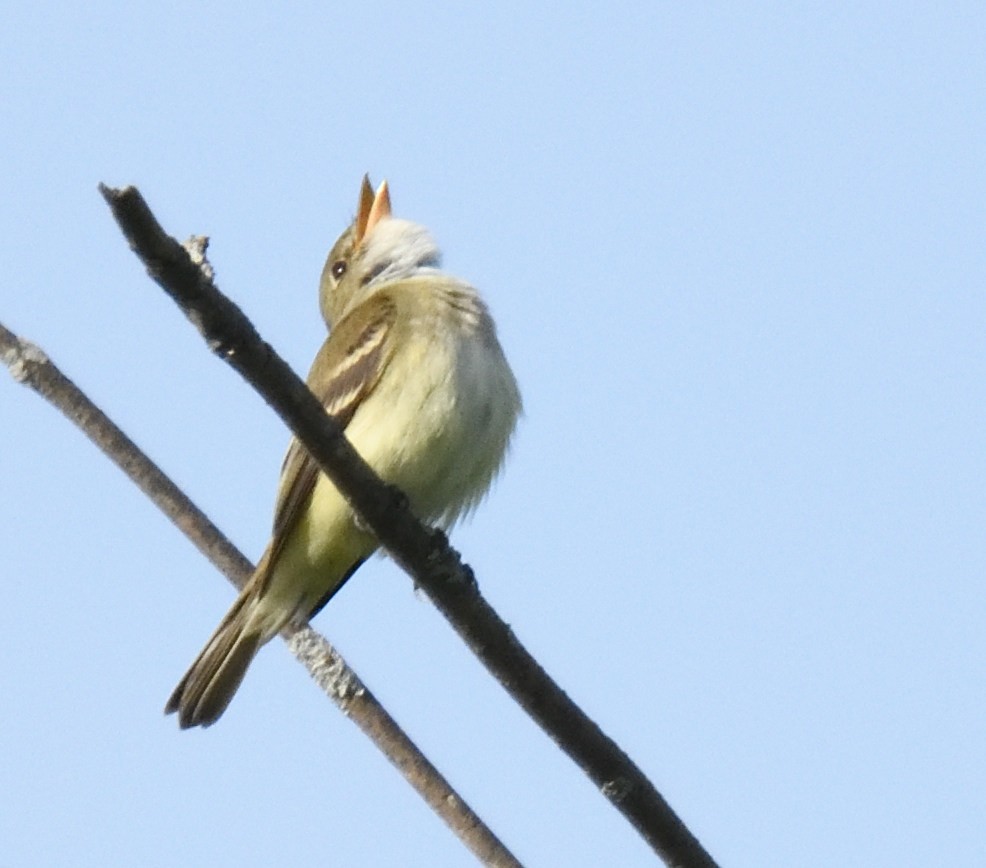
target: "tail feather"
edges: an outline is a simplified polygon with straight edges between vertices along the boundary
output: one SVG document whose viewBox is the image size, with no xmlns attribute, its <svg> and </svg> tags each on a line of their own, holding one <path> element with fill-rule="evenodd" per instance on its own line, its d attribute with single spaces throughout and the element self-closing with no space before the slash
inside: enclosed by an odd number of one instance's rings
<svg viewBox="0 0 986 868">
<path fill-rule="evenodd" d="M 313 608 L 311 601 L 311 576 L 307 576 L 308 584 L 275 583 L 271 567 L 277 551 L 273 544 L 268 547 L 247 584 L 169 698 L 164 709 L 166 714 L 177 713 L 180 727 L 185 729 L 197 726 L 207 727 L 216 722 L 225 711 L 239 687 L 253 658 L 261 647 L 278 633 L 292 618 L 313 616 L 352 574 L 365 558 L 360 550 L 364 543 L 358 539 L 356 550 L 350 554 L 356 563 L 335 582 L 329 581 L 334 574 L 328 567 L 324 571 L 329 588 Z"/>
<path fill-rule="evenodd" d="M 165 707 L 165 714 L 177 712 L 181 729 L 211 725 L 222 715 L 239 687 L 252 660 L 259 649 L 271 636 L 252 616 L 255 612 L 257 601 L 253 595 L 245 593 L 238 599 L 171 695 Z"/>
</svg>

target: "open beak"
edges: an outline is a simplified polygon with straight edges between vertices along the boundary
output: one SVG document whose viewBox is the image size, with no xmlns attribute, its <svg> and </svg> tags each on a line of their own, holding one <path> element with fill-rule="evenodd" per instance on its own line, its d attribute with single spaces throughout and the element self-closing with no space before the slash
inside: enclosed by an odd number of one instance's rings
<svg viewBox="0 0 986 868">
<path fill-rule="evenodd" d="M 376 225 L 383 219 L 391 216 L 391 206 L 389 190 L 386 180 L 382 182 L 375 194 L 368 178 L 365 174 L 361 185 L 360 198 L 356 221 L 356 225 L 354 241 L 356 247 L 360 246 Z"/>
</svg>

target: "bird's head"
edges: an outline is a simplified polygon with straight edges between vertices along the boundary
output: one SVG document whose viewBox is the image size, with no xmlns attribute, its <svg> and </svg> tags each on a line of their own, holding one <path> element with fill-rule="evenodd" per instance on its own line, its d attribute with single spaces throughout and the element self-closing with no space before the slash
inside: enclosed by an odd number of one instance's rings
<svg viewBox="0 0 986 868">
<path fill-rule="evenodd" d="M 425 228 L 413 222 L 393 217 L 387 181 L 383 181 L 375 193 L 368 179 L 364 176 L 356 218 L 336 242 L 329 254 L 322 272 L 320 291 L 320 305 L 323 317 L 330 328 L 346 314 L 385 284 L 438 268 L 441 257 L 439 249 Z"/>
</svg>

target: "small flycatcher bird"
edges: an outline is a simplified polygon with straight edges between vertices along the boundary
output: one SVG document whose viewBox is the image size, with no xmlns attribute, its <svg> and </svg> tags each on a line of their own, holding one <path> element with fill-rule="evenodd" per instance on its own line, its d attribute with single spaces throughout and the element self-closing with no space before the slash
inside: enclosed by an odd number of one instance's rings
<svg viewBox="0 0 986 868">
<path fill-rule="evenodd" d="M 447 528 L 479 502 L 500 469 L 521 408 L 519 389 L 498 341 L 493 320 L 475 288 L 440 271 L 440 251 L 424 227 L 393 216 L 386 181 L 375 192 L 364 177 L 356 218 L 330 251 L 321 278 L 320 309 L 331 333 L 315 358 L 306 383 L 342 427 L 351 443 L 383 480 L 402 489 L 417 517 Z M 296 440 L 292 440 L 284 461 L 274 515 L 272 538 L 252 577 L 167 702 L 166 713 L 177 712 L 181 728 L 212 725 L 227 708 L 256 652 L 290 621 L 313 617 L 379 545 L 373 535 L 357 523 L 348 503 Z"/>
</svg>

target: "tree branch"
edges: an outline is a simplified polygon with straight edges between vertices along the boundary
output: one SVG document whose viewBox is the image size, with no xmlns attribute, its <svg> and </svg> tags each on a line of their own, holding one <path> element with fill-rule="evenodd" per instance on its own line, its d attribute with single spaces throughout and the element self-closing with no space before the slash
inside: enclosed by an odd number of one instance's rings
<svg viewBox="0 0 986 868">
<path fill-rule="evenodd" d="M 252 573 L 253 565 L 185 494 L 35 345 L 21 339 L 0 324 L 0 357 L 15 379 L 44 397 L 74 423 L 108 456 L 236 587 L 241 589 Z M 420 751 L 326 639 L 310 627 L 287 626 L 281 633 L 293 655 L 302 663 L 325 694 L 364 732 L 475 856 L 485 864 L 513 868 L 521 865 Z"/>
<path fill-rule="evenodd" d="M 715 866 L 714 861 L 632 760 L 564 693 L 518 641 L 511 630 L 479 595 L 473 575 L 441 532 L 424 526 L 408 511 L 406 498 L 380 481 L 303 383 L 257 332 L 239 308 L 217 290 L 204 257 L 204 242 L 194 239 L 186 249 L 163 231 L 138 191 L 132 187 L 117 189 L 99 186 L 130 246 L 156 281 L 202 333 L 208 345 L 249 382 L 288 425 L 391 556 L 413 577 L 495 678 L 581 768 L 669 866 Z"/>
</svg>

